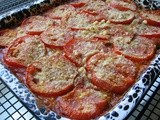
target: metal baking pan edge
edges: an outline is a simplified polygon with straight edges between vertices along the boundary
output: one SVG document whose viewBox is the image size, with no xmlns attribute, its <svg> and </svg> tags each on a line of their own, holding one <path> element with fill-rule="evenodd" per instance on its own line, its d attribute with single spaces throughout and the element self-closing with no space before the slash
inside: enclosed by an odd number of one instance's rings
<svg viewBox="0 0 160 120">
<path fill-rule="evenodd" d="M 19 25 L 23 19 L 32 15 L 40 14 L 41 13 L 48 9 L 52 6 L 52 7 L 58 5 L 56 4 L 61 3 L 61 0 L 34 0 L 31 2 L 29 2 L 26 4 L 21 5 L 14 8 L 14 5 L 11 10 L 11 8 L 6 8 L 7 10 L 6 12 L 2 10 L 1 12 L 0 10 L 0 29 L 7 28 L 11 26 Z"/>
<path fill-rule="evenodd" d="M 134 108 L 151 84 L 153 82 L 156 80 L 160 72 L 160 55 L 157 55 L 157 56 L 151 63 L 147 69 L 141 76 L 138 80 L 132 87 L 124 96 L 118 104 L 108 112 L 104 115 L 98 118 L 100 120 L 121 120 L 125 118 Z M 43 120 L 53 119 L 60 120 L 68 120 L 68 118 L 65 118 L 58 115 L 54 112 L 52 111 L 47 112 L 46 108 L 44 107 L 39 108 L 36 103 L 36 101 L 34 95 L 30 92 L 26 86 L 19 82 L 19 80 L 4 66 L 0 63 L 0 77 L 11 89 L 26 106 L 39 118 Z M 19 19 L 21 18 L 22 19 L 28 16 L 41 12 L 43 11 L 39 11 L 42 6 L 42 9 L 45 5 L 45 9 L 50 6 L 54 4 L 55 1 L 49 0 L 37 0 L 32 3 L 25 5 L 10 12 L 0 15 L 0 28 L 7 27 L 5 26 L 11 25 L 19 21 Z M 136 3 L 146 8 L 151 9 L 160 9 L 160 2 L 156 1 L 144 0 L 134 0 Z M 145 5 L 143 1 L 151 1 L 149 2 L 150 4 L 149 5 Z M 28 12 L 29 10 L 29 14 L 27 15 L 23 12 L 27 10 Z M 19 15 L 23 16 L 21 17 L 19 18 Z M 24 13 L 25 15 L 22 15 Z"/>
</svg>

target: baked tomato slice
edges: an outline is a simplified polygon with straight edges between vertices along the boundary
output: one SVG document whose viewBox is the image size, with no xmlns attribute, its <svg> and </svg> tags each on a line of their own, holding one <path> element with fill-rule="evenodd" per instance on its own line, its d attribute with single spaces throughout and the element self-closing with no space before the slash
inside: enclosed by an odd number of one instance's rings
<svg viewBox="0 0 160 120">
<path fill-rule="evenodd" d="M 160 38 L 160 28 L 156 26 L 147 25 L 147 24 L 142 23 L 138 25 L 137 26 L 137 34 L 144 37 L 151 38 Z"/>
<path fill-rule="evenodd" d="M 107 5 L 104 1 L 100 0 L 89 0 L 87 4 L 82 8 L 87 11 L 91 11 L 96 13 L 97 11 L 97 14 L 101 11 L 105 9 L 106 9 Z"/>
<path fill-rule="evenodd" d="M 89 28 L 92 22 L 92 20 L 91 16 L 82 12 L 72 12 L 72 13 L 65 16 L 62 20 L 62 25 L 64 25 L 64 26 L 72 29 L 73 30 L 84 30 Z"/>
<path fill-rule="evenodd" d="M 32 16 L 26 19 L 22 22 L 22 26 L 26 32 L 27 34 L 34 35 L 38 35 L 40 34 L 47 29 L 48 29 L 48 27 L 52 26 L 54 24 L 53 20 L 47 17 L 43 16 Z"/>
<path fill-rule="evenodd" d="M 48 47 L 53 48 L 58 48 L 63 49 L 63 45 L 64 47 L 68 41 L 72 39 L 73 39 L 73 32 L 69 29 L 59 26 L 53 26 L 49 28 L 40 35 L 41 37 L 42 42 Z"/>
<path fill-rule="evenodd" d="M 46 56 L 40 60 L 31 64 L 27 67 L 26 74 L 26 82 L 31 91 L 37 94 L 38 95 L 48 97 L 53 97 L 51 96 L 58 97 L 56 96 L 62 95 L 72 90 L 74 86 L 74 81 L 77 75 L 78 75 L 77 68 L 68 60 L 63 56 Z"/>
<path fill-rule="evenodd" d="M 62 5 L 60 6 L 59 6 L 50 10 L 45 13 L 45 16 L 47 16 L 53 19 L 62 19 L 62 17 L 66 16 L 66 15 L 71 13 L 76 10 L 75 9 L 72 5 Z"/>
<path fill-rule="evenodd" d="M 128 11 L 126 10 L 136 11 L 137 8 L 134 2 L 130 1 L 122 0 L 112 0 L 110 3 L 110 4 L 112 7 L 121 11 Z"/>
<path fill-rule="evenodd" d="M 135 81 L 135 78 L 137 70 L 136 65 L 130 60 L 121 55 L 118 55 L 114 53 L 109 53 L 111 54 L 105 53 L 98 53 L 94 55 L 87 61 L 87 70 L 91 72 L 92 75 L 91 82 L 98 87 L 107 91 L 109 91 L 120 94 L 124 93 Z"/>
<path fill-rule="evenodd" d="M 153 11 L 142 11 L 141 15 L 140 15 L 142 19 L 146 20 L 148 25 L 151 25 L 160 27 L 160 10 L 157 10 Z"/>
<path fill-rule="evenodd" d="M 22 37 L 27 35 L 26 31 L 20 26 L 15 29 L 15 30 L 17 33 L 17 37 L 16 38 Z"/>
<path fill-rule="evenodd" d="M 19 38 L 18 38 L 11 44 L 7 50 L 7 51 L 4 56 L 4 60 L 7 65 L 15 67 L 26 67 L 34 61 L 37 60 L 46 55 L 46 50 L 44 44 L 40 41 L 38 36 L 34 36 L 26 35 L 26 36 Z"/>
<path fill-rule="evenodd" d="M 64 48 L 65 56 L 78 66 L 82 66 L 90 56 L 96 53 L 101 51 L 105 51 L 107 49 L 105 45 L 104 46 L 104 42 L 96 40 L 89 40 L 77 39 L 73 39 L 67 43 L 65 47 L 64 45 Z"/>
<path fill-rule="evenodd" d="M 110 9 L 105 11 L 104 10 L 103 15 L 107 17 L 105 18 L 111 22 L 111 23 L 118 24 L 129 24 L 133 21 L 135 17 L 135 13 L 131 11 L 127 10 L 129 11 L 120 11 L 116 9 Z"/>
<path fill-rule="evenodd" d="M 82 10 L 81 8 L 81 11 L 89 15 L 91 15 L 91 16 L 93 20 L 93 21 L 98 20 L 99 21 L 105 18 L 106 17 L 102 15 L 101 12 L 101 11 L 106 10 L 107 6 L 107 5 L 104 1 L 98 0 L 94 1 L 96 0 L 90 0 L 83 8 Z"/>
<path fill-rule="evenodd" d="M 108 104 L 110 100 L 110 96 L 106 93 L 97 90 L 86 88 L 77 88 L 75 89 L 69 93 L 63 96 L 58 98 L 57 101 L 58 107 L 61 113 L 64 115 L 68 116 L 73 119 L 80 120 L 86 120 L 93 119 L 98 116 L 98 115 L 102 113 L 108 108 Z"/>
<path fill-rule="evenodd" d="M 113 36 L 114 51 L 119 54 L 121 54 L 130 59 L 136 61 L 140 61 L 138 62 L 142 61 L 143 62 L 145 60 L 151 60 L 149 59 L 153 58 L 156 48 L 156 46 L 151 40 L 144 37 L 136 36 L 138 37 L 130 36 L 115 36 L 114 38 Z"/>
<path fill-rule="evenodd" d="M 110 35 L 108 35 L 108 31 L 106 29 L 102 29 L 92 26 L 94 27 L 90 27 L 92 28 L 88 30 L 80 30 L 74 31 L 74 38 L 76 39 L 80 39 L 78 38 L 83 39 L 97 39 L 101 40 L 108 41 L 110 37 Z"/>
<path fill-rule="evenodd" d="M 4 30 L 1 30 L 0 33 L 0 46 L 2 47 L 6 47 L 10 45 L 10 43 L 12 43 L 17 37 L 17 32 L 13 29 L 8 29 Z"/>
</svg>

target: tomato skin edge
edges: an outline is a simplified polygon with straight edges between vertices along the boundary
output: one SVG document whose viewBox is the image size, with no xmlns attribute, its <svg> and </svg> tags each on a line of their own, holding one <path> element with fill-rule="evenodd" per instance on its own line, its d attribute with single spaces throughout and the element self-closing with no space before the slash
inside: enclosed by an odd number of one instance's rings
<svg viewBox="0 0 160 120">
<path fill-rule="evenodd" d="M 119 10 L 122 11 L 128 11 L 126 10 L 136 11 L 136 8 L 135 10 L 125 7 L 124 7 L 121 5 L 114 3 L 109 4 L 114 8 Z"/>
<path fill-rule="evenodd" d="M 75 61 L 74 62 L 73 58 L 69 57 L 69 53 L 70 55 L 69 51 L 70 52 L 67 47 L 67 46 L 71 47 L 72 44 L 76 42 L 76 39 L 73 39 L 69 40 L 69 41 L 63 48 L 65 55 L 64 56 L 74 64 L 78 67 L 82 66 L 81 65 Z"/>
<path fill-rule="evenodd" d="M 147 38 L 151 38 L 149 39 L 154 38 L 160 38 L 160 33 L 158 34 L 154 33 L 156 34 L 152 33 L 154 34 L 139 34 L 139 36 L 146 37 Z"/>
<path fill-rule="evenodd" d="M 121 21 L 117 22 L 119 21 L 109 20 L 111 23 L 118 24 L 129 24 L 136 18 L 134 17 L 133 18 L 123 21 Z"/>
<path fill-rule="evenodd" d="M 125 7 L 124 6 L 117 3 L 115 2 L 117 1 L 114 1 L 109 4 L 112 6 L 112 7 L 121 11 L 125 11 L 129 10 L 133 11 L 133 12 L 137 10 L 137 7 L 135 3 L 133 2 L 135 9 L 132 9 Z M 131 2 L 129 1 L 121 0 L 125 2 Z"/>
<path fill-rule="evenodd" d="M 92 76 L 93 74 L 91 81 L 92 83 L 98 87 L 103 89 L 104 90 L 112 92 L 119 94 L 121 94 L 125 92 L 135 81 L 135 79 L 133 78 L 129 78 L 129 77 L 124 80 L 124 84 L 120 85 L 112 85 L 106 81 L 101 80 L 97 78 L 95 74 L 93 72 Z M 113 82 L 112 84 L 114 84 Z"/>
<path fill-rule="evenodd" d="M 43 43 L 44 43 L 45 46 L 52 49 L 58 49 L 63 50 L 63 46 L 59 46 L 48 44 L 43 41 L 42 37 L 40 37 L 40 41 Z"/>
<path fill-rule="evenodd" d="M 18 63 L 14 61 L 12 61 L 5 56 L 7 55 L 4 55 L 3 59 L 5 64 L 9 65 L 9 66 L 21 68 L 26 68 L 26 66 L 22 64 Z"/>
<path fill-rule="evenodd" d="M 12 53 L 12 51 L 10 51 L 11 48 L 16 45 L 17 47 L 18 44 L 23 42 L 23 38 L 27 37 L 28 36 L 30 35 L 28 35 L 18 38 L 14 41 L 13 42 L 8 48 L 6 53 L 4 55 L 3 59 L 6 64 L 10 66 L 16 67 L 20 67 L 25 68 L 27 67 L 19 62 L 18 63 L 14 61 L 9 59 L 8 56 L 8 54 Z"/>
<path fill-rule="evenodd" d="M 84 6 L 86 3 L 85 2 L 81 2 L 79 3 L 73 3 L 69 4 L 76 8 L 80 8 Z"/>
<path fill-rule="evenodd" d="M 144 20 L 146 20 L 148 25 L 156 26 L 160 27 L 160 22 L 155 21 L 145 17 L 142 15 L 141 14 L 141 18 Z"/>
<path fill-rule="evenodd" d="M 114 48 L 114 52 L 120 55 L 123 55 L 128 59 L 132 60 L 136 62 L 141 62 L 149 60 L 153 58 L 154 57 L 155 49 L 150 53 L 152 54 L 149 54 L 149 56 L 141 58 L 136 57 L 125 54 L 122 54 L 124 53 L 120 51 L 114 47 L 113 50 Z"/>
</svg>

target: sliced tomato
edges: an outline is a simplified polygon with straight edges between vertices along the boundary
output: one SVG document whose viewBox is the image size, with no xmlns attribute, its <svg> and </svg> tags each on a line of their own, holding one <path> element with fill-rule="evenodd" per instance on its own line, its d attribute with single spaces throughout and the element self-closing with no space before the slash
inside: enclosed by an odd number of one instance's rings
<svg viewBox="0 0 160 120">
<path fill-rule="evenodd" d="M 75 11 L 75 8 L 71 5 L 62 5 L 60 6 L 59 6 L 50 10 L 45 13 L 45 15 L 53 19 L 61 19 L 68 14 L 73 13 L 71 12 Z"/>
<path fill-rule="evenodd" d="M 26 31 L 20 26 L 15 29 L 15 30 L 17 33 L 17 37 L 16 38 L 22 37 L 27 35 Z"/>
<path fill-rule="evenodd" d="M 101 28 L 99 29 L 104 29 L 109 26 L 105 24 L 106 20 L 105 22 L 105 18 L 104 16 L 100 14 L 89 13 L 87 13 L 91 11 L 88 11 L 88 12 L 83 10 L 79 12 L 75 12 L 71 14 L 66 16 L 62 21 L 63 25 L 70 28 L 75 31 L 78 30 L 93 30 Z"/>
<path fill-rule="evenodd" d="M 34 61 L 37 60 L 46 55 L 46 50 L 44 45 L 39 39 L 39 37 L 35 36 L 26 35 L 26 36 L 16 39 L 9 47 L 7 50 L 6 54 L 4 56 L 4 60 L 7 65 L 15 67 L 26 67 Z"/>
<path fill-rule="evenodd" d="M 70 29 L 64 28 L 60 26 L 53 26 L 49 28 L 40 35 L 41 37 L 42 42 L 48 47 L 53 48 L 58 48 L 63 49 L 63 45 L 64 47 L 68 41 L 72 39 L 73 39 L 73 33 Z"/>
<path fill-rule="evenodd" d="M 109 27 L 106 28 L 107 34 L 108 34 L 112 36 L 123 35 L 130 34 L 134 34 L 132 32 L 127 29 L 127 26 L 129 25 L 118 24 L 110 23 Z"/>
<path fill-rule="evenodd" d="M 47 17 L 43 16 L 32 16 L 26 19 L 22 22 L 22 26 L 26 32 L 27 34 L 34 35 L 38 35 L 40 34 L 47 29 L 48 29 L 48 27 L 52 26 L 54 24 L 53 20 Z"/>
<path fill-rule="evenodd" d="M 152 58 L 153 58 L 156 48 L 156 46 L 151 40 L 144 37 L 139 37 L 141 36 L 136 37 L 130 36 L 115 36 L 114 38 L 113 36 L 114 51 L 119 54 L 121 54 L 130 59 L 135 61 L 139 61 L 140 63 L 140 61 L 149 60 Z"/>
<path fill-rule="evenodd" d="M 112 0 L 110 3 L 110 4 L 112 7 L 117 9 L 121 11 L 128 11 L 126 10 L 136 11 L 137 8 L 134 2 L 130 1 L 116 0 Z"/>
<path fill-rule="evenodd" d="M 107 49 L 105 45 L 104 46 L 104 42 L 95 40 L 88 40 L 78 39 L 74 39 L 70 41 L 69 41 L 64 48 L 64 51 L 67 58 L 69 59 L 78 66 L 80 66 L 86 63 L 84 62 L 92 55 L 98 52 L 102 51 L 106 51 Z"/>
<path fill-rule="evenodd" d="M 69 4 L 76 8 L 80 8 L 84 6 L 86 3 L 87 2 L 74 2 Z"/>
<path fill-rule="evenodd" d="M 26 82 L 32 92 L 36 93 L 38 95 L 48 97 L 52 97 L 52 96 L 56 97 L 60 95 L 62 95 L 72 90 L 74 86 L 74 81 L 77 75 L 78 75 L 77 68 L 68 60 L 65 57 L 61 56 L 48 56 L 50 57 L 45 57 L 40 60 L 38 61 L 40 62 L 35 62 L 31 64 L 27 67 L 26 78 Z"/>
<path fill-rule="evenodd" d="M 142 11 L 141 15 L 142 19 L 146 20 L 148 25 L 151 25 L 160 27 L 160 10 L 156 10 L 154 11 Z"/>
<path fill-rule="evenodd" d="M 80 12 L 72 12 L 74 13 L 65 16 L 62 21 L 62 24 L 67 27 L 72 29 L 73 30 L 84 30 L 89 29 L 87 28 L 91 25 L 92 21 L 91 17 L 88 15 L 84 13 Z"/>
<path fill-rule="evenodd" d="M 2 47 L 6 47 L 10 45 L 10 43 L 11 43 L 15 40 L 17 36 L 17 32 L 13 29 L 7 29 L 5 30 L 1 30 L 0 33 L 0 46 Z"/>
<path fill-rule="evenodd" d="M 98 13 L 103 10 L 107 8 L 108 6 L 107 5 L 104 1 L 100 0 L 90 0 L 84 7 L 83 9 L 87 11 L 91 11 L 96 13 L 97 12 Z"/>
<path fill-rule="evenodd" d="M 118 55 L 114 53 L 106 54 L 108 53 L 98 53 L 94 55 L 87 61 L 87 70 L 91 72 L 92 75 L 91 82 L 98 87 L 107 91 L 111 91 L 112 92 L 121 94 L 125 92 L 135 81 L 135 78 L 137 70 L 136 66 L 132 61 L 125 58 L 124 56 Z"/>
<path fill-rule="evenodd" d="M 100 21 L 106 18 L 104 17 L 106 16 L 102 16 L 104 15 L 100 13 L 108 8 L 106 3 L 100 0 L 95 0 L 97 1 L 93 0 L 91 0 L 87 3 L 89 4 L 86 4 L 83 8 L 82 10 L 81 8 L 81 11 L 91 16 L 89 17 L 92 17 L 92 20 L 95 21 Z"/>
<path fill-rule="evenodd" d="M 81 88 L 77 88 L 75 89 L 69 93 L 63 96 L 58 98 L 57 100 L 58 104 L 58 107 L 61 113 L 67 116 L 70 116 L 70 118 L 78 120 L 87 120 L 92 119 L 96 117 L 100 114 L 104 112 L 108 107 L 108 104 L 110 100 L 110 96 L 106 93 L 92 89 Z"/>
<path fill-rule="evenodd" d="M 83 39 L 95 39 L 93 38 L 106 41 L 109 41 L 110 35 L 108 35 L 108 30 L 102 29 L 100 29 L 96 27 L 96 28 L 95 30 L 93 25 L 93 31 L 92 29 L 86 30 L 80 30 L 74 31 L 74 38 L 76 39 L 80 39 L 78 38 Z"/>
<path fill-rule="evenodd" d="M 160 38 L 160 28 L 155 26 L 151 26 L 143 23 L 138 25 L 137 26 L 137 34 L 144 37 L 151 38 Z"/>
<path fill-rule="evenodd" d="M 105 12 L 107 13 L 103 14 L 107 17 L 105 18 L 108 19 L 111 23 L 120 24 L 129 24 L 134 20 L 135 16 L 134 12 L 130 11 L 120 11 L 115 9 L 111 9 Z"/>
</svg>

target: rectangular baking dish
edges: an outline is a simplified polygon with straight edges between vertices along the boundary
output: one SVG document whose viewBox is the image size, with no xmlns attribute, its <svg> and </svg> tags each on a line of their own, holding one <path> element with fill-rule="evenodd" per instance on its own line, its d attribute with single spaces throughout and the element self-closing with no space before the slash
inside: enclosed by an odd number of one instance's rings
<svg viewBox="0 0 160 120">
<path fill-rule="evenodd" d="M 133 110 L 140 100 L 143 97 L 147 90 L 157 78 L 160 72 L 160 55 L 157 55 L 156 57 L 151 63 L 147 69 L 141 76 L 137 81 L 123 97 L 119 102 L 117 105 L 104 115 L 99 117 L 98 119 L 101 120 L 121 120 L 126 118 L 129 113 Z M 51 111 L 47 112 L 45 107 L 41 107 L 41 108 L 37 106 L 36 101 L 34 95 L 30 92 L 26 86 L 19 82 L 19 81 L 5 66 L 0 63 L 0 77 L 11 89 L 18 97 L 28 108 L 30 110 L 39 118 L 43 120 L 44 119 L 49 120 L 47 119 L 66 120 L 69 118 L 65 118 L 58 115 L 55 112 Z M 0 18 L 0 28 L 4 28 L 16 25 L 22 21 L 25 18 L 31 15 L 39 14 L 52 6 L 55 6 L 62 3 L 60 0 L 39 0 L 29 1 L 24 4 L 24 0 L 22 3 L 16 3 L 20 5 L 21 6 L 12 7 L 12 9 L 6 9 L 5 7 L 1 7 Z M 136 4 L 140 5 L 141 7 L 145 7 L 145 8 L 154 10 L 156 9 L 160 9 L 160 4 L 158 0 L 157 1 L 145 0 L 134 0 Z M 121 109 L 123 108 L 128 108 L 126 109 Z M 145 2 L 150 1 L 147 3 Z"/>
</svg>

